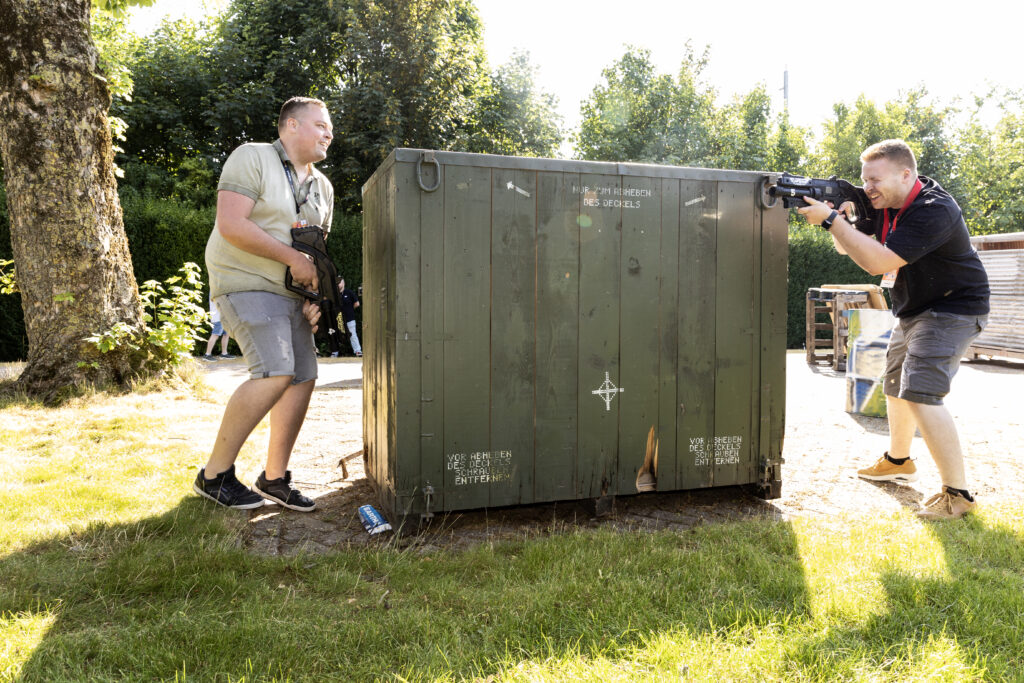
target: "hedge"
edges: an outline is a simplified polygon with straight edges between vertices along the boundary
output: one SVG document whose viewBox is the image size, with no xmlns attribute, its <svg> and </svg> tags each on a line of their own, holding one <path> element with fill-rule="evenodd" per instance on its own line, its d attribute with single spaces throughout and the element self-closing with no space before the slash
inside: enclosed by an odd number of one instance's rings
<svg viewBox="0 0 1024 683">
<path fill-rule="evenodd" d="M 169 199 L 157 199 L 126 192 L 121 199 L 126 234 L 132 258 L 134 275 L 140 284 L 148 280 L 162 281 L 175 274 L 187 260 L 197 263 L 205 270 L 205 246 L 214 224 L 215 207 L 194 208 L 188 204 Z M 356 290 L 362 280 L 361 216 L 340 215 L 335 217 L 327 249 L 350 289 Z M 0 361 L 22 360 L 28 355 L 20 295 L 0 295 Z M 3 188 L 0 183 L 0 259 L 12 259 L 10 234 Z M 208 294 L 208 279 L 204 278 L 204 301 Z M 197 344 L 197 353 L 205 349 L 205 340 Z"/>
<path fill-rule="evenodd" d="M 197 209 L 173 200 L 126 196 L 122 200 L 125 225 L 131 251 L 136 279 L 140 283 L 150 279 L 163 280 L 176 273 L 184 262 L 193 261 L 204 267 L 205 245 L 214 221 L 215 207 Z M 879 277 L 870 277 L 847 257 L 836 253 L 826 232 L 816 228 L 791 227 L 789 233 L 789 266 L 787 348 L 802 348 L 804 341 L 805 298 L 807 289 L 829 283 L 878 283 Z M 350 289 L 357 289 L 362 280 L 361 216 L 340 215 L 335 218 L 327 248 Z M 23 359 L 27 352 L 20 296 L 0 296 L 0 362 Z M 0 185 L 0 259 L 11 259 L 9 227 L 3 190 Z"/>
<path fill-rule="evenodd" d="M 870 276 L 847 256 L 838 254 L 828 233 L 819 227 L 791 226 L 789 230 L 789 263 L 787 309 L 788 314 L 787 331 L 787 348 L 794 349 L 804 348 L 805 338 L 806 294 L 808 289 L 819 287 L 824 284 L 879 284 L 881 276 Z"/>
</svg>

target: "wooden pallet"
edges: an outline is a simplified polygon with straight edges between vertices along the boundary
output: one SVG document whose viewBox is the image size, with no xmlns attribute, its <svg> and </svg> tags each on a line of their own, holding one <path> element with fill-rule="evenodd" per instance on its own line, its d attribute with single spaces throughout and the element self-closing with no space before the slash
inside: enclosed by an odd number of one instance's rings
<svg viewBox="0 0 1024 683">
<path fill-rule="evenodd" d="M 838 289 L 832 288 L 812 288 L 807 291 L 806 303 L 805 345 L 808 365 L 829 364 L 835 371 L 845 371 L 847 356 L 847 320 L 842 312 L 854 308 L 870 308 L 871 292 L 855 289 Z M 817 332 L 827 332 L 827 336 L 819 337 Z M 821 319 L 828 315 L 827 321 Z"/>
</svg>

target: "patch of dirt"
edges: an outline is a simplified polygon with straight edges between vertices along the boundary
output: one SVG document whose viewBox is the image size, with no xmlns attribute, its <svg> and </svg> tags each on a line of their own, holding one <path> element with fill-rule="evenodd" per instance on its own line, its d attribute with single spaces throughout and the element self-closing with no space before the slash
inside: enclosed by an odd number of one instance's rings
<svg viewBox="0 0 1024 683">
<path fill-rule="evenodd" d="M 268 555 L 326 551 L 353 546 L 393 543 L 427 552 L 440 548 L 457 548 L 488 541 L 534 537 L 577 528 L 605 527 L 628 530 L 684 529 L 727 520 L 758 518 L 790 519 L 805 516 L 833 517 L 845 514 L 890 514 L 904 507 L 916 509 L 922 500 L 940 490 L 940 479 L 921 437 L 916 438 L 912 450 L 922 478 L 911 486 L 867 482 L 856 477 L 855 470 L 872 463 L 888 448 L 887 420 L 845 413 L 845 375 L 807 366 L 801 351 L 787 354 L 787 411 L 781 498 L 766 502 L 737 487 L 619 496 L 610 515 L 596 518 L 586 502 L 575 501 L 440 514 L 421 533 L 395 538 L 389 533 L 371 537 L 362 528 L 356 509 L 363 504 L 377 505 L 376 495 L 364 473 L 361 456 L 348 461 L 348 478 L 344 477 L 338 459 L 362 449 L 361 391 L 359 378 L 348 376 L 317 386 L 291 464 L 295 484 L 317 500 L 318 510 L 305 515 L 271 505 L 252 511 L 243 532 L 243 543 L 253 551 Z M 1024 495 L 1024 449 L 1019 448 L 1024 431 L 1024 414 L 1018 401 L 1024 387 L 1024 362 L 964 362 L 947 403 L 957 423 L 965 453 L 969 483 L 982 505 L 1021 500 Z M 222 379 L 214 385 L 227 396 L 235 385 Z"/>
</svg>

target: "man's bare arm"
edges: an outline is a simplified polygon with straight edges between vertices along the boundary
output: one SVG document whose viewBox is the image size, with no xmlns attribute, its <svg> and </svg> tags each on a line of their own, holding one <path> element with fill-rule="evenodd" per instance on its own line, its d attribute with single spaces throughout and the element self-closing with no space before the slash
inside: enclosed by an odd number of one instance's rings
<svg viewBox="0 0 1024 683">
<path fill-rule="evenodd" d="M 873 238 L 859 231 L 847 221 L 844 213 L 839 213 L 829 230 L 838 252 L 848 255 L 859 266 L 872 275 L 880 275 L 899 268 L 906 264 L 907 262 Z M 832 213 L 832 208 L 827 204 L 807 198 L 808 206 L 797 210 L 813 225 L 819 225 Z"/>
<path fill-rule="evenodd" d="M 315 267 L 304 254 L 272 237 L 249 218 L 255 204 L 254 200 L 244 195 L 226 190 L 218 191 L 217 211 L 217 227 L 224 239 L 234 246 L 252 254 L 277 261 L 291 268 L 293 280 L 299 285 L 315 290 L 317 285 Z"/>
</svg>

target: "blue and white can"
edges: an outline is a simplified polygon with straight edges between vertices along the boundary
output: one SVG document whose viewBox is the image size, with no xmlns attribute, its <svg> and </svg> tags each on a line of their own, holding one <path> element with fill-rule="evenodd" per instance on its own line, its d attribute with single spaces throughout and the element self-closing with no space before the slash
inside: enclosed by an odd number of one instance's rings
<svg viewBox="0 0 1024 683">
<path fill-rule="evenodd" d="M 363 505 L 358 510 L 360 519 L 364 527 L 369 534 L 373 535 L 387 531 L 393 528 L 374 507 L 370 505 Z"/>
</svg>

